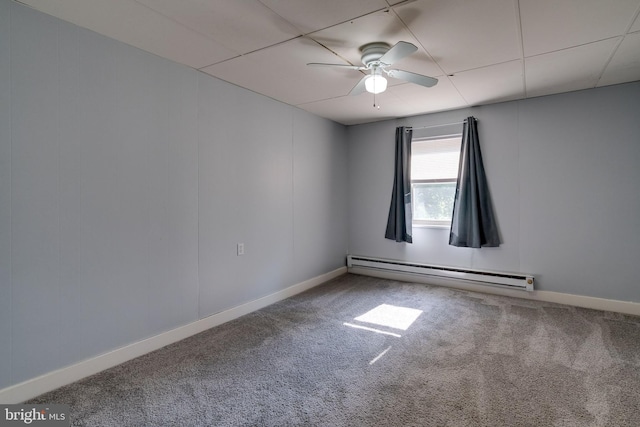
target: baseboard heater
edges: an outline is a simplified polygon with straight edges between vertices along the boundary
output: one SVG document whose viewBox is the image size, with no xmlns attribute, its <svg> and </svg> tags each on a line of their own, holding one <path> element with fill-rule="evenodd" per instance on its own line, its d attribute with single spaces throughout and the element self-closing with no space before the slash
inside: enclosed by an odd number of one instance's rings
<svg viewBox="0 0 640 427">
<path fill-rule="evenodd" d="M 526 274 L 478 270 L 418 263 L 395 260 L 352 255 L 347 255 L 347 265 L 349 269 L 354 268 L 361 268 L 400 273 L 407 273 L 421 276 L 457 280 L 511 289 L 533 291 L 534 276 Z"/>
</svg>

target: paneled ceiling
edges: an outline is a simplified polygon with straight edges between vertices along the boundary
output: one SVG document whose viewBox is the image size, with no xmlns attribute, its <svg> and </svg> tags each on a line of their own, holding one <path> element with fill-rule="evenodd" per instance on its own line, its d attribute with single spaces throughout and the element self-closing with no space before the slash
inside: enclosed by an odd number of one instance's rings
<svg viewBox="0 0 640 427">
<path fill-rule="evenodd" d="M 33 8 L 160 56 L 186 65 L 231 83 L 344 124 L 355 124 L 590 88 L 640 80 L 640 0 L 230 0 L 20 0 Z M 364 75 L 358 70 L 308 67 L 308 61 L 361 65 L 359 48 L 366 43 L 380 41 L 392 45 L 401 40 L 415 44 L 419 51 L 393 65 L 397 68 L 439 78 L 438 84 L 430 89 L 390 78 L 388 91 L 375 96 L 379 108 L 373 108 L 373 94 L 349 95 L 350 90 Z"/>
</svg>

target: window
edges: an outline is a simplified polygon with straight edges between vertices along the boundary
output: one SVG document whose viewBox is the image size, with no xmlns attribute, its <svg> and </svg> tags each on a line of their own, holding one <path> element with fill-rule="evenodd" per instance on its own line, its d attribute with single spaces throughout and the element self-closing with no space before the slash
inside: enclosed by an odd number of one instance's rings
<svg viewBox="0 0 640 427">
<path fill-rule="evenodd" d="M 449 135 L 442 137 L 422 139 L 412 141 L 411 178 L 413 216 L 413 224 L 420 225 L 450 226 L 452 216 L 458 171 L 461 142 L 461 135 Z"/>
</svg>

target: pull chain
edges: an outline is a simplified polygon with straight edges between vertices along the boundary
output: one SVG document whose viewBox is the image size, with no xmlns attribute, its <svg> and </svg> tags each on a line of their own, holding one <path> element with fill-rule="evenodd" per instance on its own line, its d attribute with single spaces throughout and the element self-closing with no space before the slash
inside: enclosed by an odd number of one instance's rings
<svg viewBox="0 0 640 427">
<path fill-rule="evenodd" d="M 377 105 L 376 102 L 376 95 L 374 92 L 373 96 L 374 100 L 373 105 L 374 108 L 380 109 L 380 105 Z"/>
<path fill-rule="evenodd" d="M 376 95 L 375 91 L 374 89 L 373 97 L 373 107 L 379 109 L 380 109 L 380 106 L 376 104 Z M 374 88 L 375 90 L 375 81 L 374 83 Z"/>
<path fill-rule="evenodd" d="M 376 104 L 376 83 L 377 79 L 374 78 L 373 83 L 373 107 L 379 109 L 380 109 L 380 106 Z"/>
</svg>

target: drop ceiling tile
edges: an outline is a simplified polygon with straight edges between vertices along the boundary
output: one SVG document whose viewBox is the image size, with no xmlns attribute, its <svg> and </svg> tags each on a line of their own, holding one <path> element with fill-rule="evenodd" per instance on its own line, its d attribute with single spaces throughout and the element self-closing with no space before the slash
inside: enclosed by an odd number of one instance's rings
<svg viewBox="0 0 640 427">
<path fill-rule="evenodd" d="M 478 105 L 512 100 L 524 98 L 523 62 L 520 60 L 504 63 L 458 73 L 450 77 L 454 85 L 459 91 L 466 101 L 471 105 Z"/>
<path fill-rule="evenodd" d="M 239 53 L 246 53 L 278 43 L 282 42 L 300 35 L 298 30 L 257 0 L 232 1 L 224 0 L 183 0 L 179 2 L 172 0 L 135 0 L 150 8 L 200 33 L 209 37 L 222 45 Z"/>
<path fill-rule="evenodd" d="M 298 105 L 298 107 L 313 114 L 347 125 L 352 125 L 359 124 L 405 116 L 408 109 L 402 106 L 396 97 L 385 92 L 376 98 L 382 104 L 380 109 L 373 107 L 373 98 L 371 94 L 363 94 L 356 96 L 347 96 L 323 100 L 315 102 Z"/>
<path fill-rule="evenodd" d="M 325 0 L 321 1 L 315 0 L 260 0 L 261 2 L 305 33 L 308 33 L 347 21 L 352 19 L 381 9 L 387 7 L 387 3 L 383 0 Z"/>
<path fill-rule="evenodd" d="M 420 3 L 410 3 L 398 6 L 394 9 L 427 51 L 446 73 L 453 73 L 461 71 L 514 60 L 521 58 L 514 0 L 479 0 L 475 1 L 457 0 L 444 1 L 426 0 Z"/>
<path fill-rule="evenodd" d="M 373 13 L 333 27 L 310 34 L 309 37 L 319 42 L 350 62 L 355 65 L 362 65 L 361 57 L 362 53 L 360 49 L 363 45 L 374 42 L 384 42 L 392 46 L 402 40 L 416 45 L 419 50 L 393 65 L 393 67 L 413 72 L 432 76 L 442 74 L 442 70 L 429 57 L 420 44 L 407 29 L 399 18 L 393 12 L 382 11 Z"/>
<path fill-rule="evenodd" d="M 307 66 L 308 62 L 340 62 L 336 56 L 310 39 L 302 37 L 202 69 L 205 72 L 221 79 L 292 105 L 345 95 L 352 89 L 363 76 L 359 71 Z"/>
<path fill-rule="evenodd" d="M 401 101 L 411 112 L 405 115 L 416 115 L 465 107 L 469 105 L 446 76 L 438 76 L 439 81 L 436 86 L 429 88 L 410 83 L 393 86 L 388 89 L 391 93 L 398 97 Z"/>
<path fill-rule="evenodd" d="M 538 96 L 571 91 L 595 87 L 606 63 L 619 40 L 619 39 L 610 39 L 577 47 L 525 59 L 526 93 L 527 97 Z"/>
<path fill-rule="evenodd" d="M 106 36 L 180 63 L 196 68 L 234 57 L 236 53 L 200 34 L 134 1 L 128 0 L 22 0 L 22 2 L 38 10 Z"/>
<path fill-rule="evenodd" d="M 640 33 L 634 33 L 626 36 L 616 51 L 599 82 L 597 86 L 603 86 L 634 81 L 640 80 Z"/>
<path fill-rule="evenodd" d="M 526 57 L 531 56 L 614 37 L 624 34 L 640 4 L 639 0 L 617 0 L 613 1 L 591 0 L 520 0 L 520 9 L 524 51 Z"/>
</svg>

